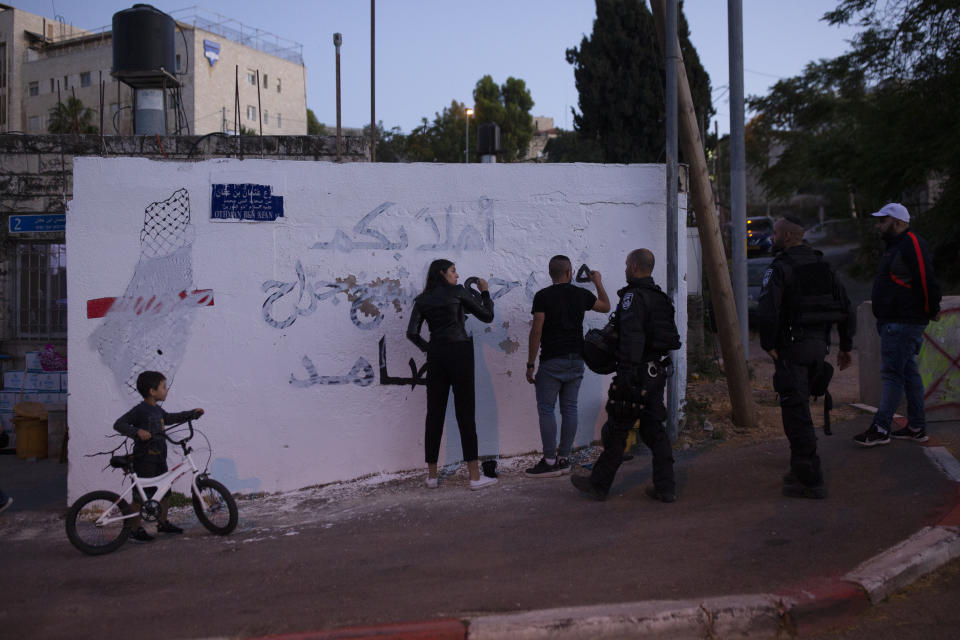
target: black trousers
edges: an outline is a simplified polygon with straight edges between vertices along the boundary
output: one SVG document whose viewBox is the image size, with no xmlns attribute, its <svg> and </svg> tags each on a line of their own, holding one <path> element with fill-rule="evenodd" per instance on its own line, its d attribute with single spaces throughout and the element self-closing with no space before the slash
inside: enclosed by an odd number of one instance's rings
<svg viewBox="0 0 960 640">
<path fill-rule="evenodd" d="M 784 432 L 790 444 L 790 471 L 803 485 L 816 486 L 823 483 L 820 458 L 817 453 L 817 442 L 810 410 L 810 381 L 823 361 L 827 350 L 825 340 L 807 339 L 777 348 L 778 359 L 775 363 L 773 386 L 779 396 Z"/>
<path fill-rule="evenodd" d="M 425 462 L 435 465 L 438 461 L 445 416 L 450 390 L 453 390 L 456 417 L 460 436 L 464 461 L 474 461 L 478 459 L 478 444 L 475 419 L 474 356 L 472 340 L 430 346 L 427 356 L 427 412 L 425 422 Z"/>
<path fill-rule="evenodd" d="M 640 438 L 651 451 L 653 459 L 653 484 L 658 491 L 667 492 L 675 491 L 672 448 L 664 424 L 667 414 L 663 401 L 663 396 L 666 378 L 663 374 L 649 383 L 644 405 L 640 412 L 639 419 Z M 628 434 L 634 423 L 630 421 L 615 421 L 609 418 L 601 431 L 603 451 L 595 463 L 591 475 L 591 483 L 605 494 L 609 492 L 618 469 L 621 464 Z"/>
</svg>

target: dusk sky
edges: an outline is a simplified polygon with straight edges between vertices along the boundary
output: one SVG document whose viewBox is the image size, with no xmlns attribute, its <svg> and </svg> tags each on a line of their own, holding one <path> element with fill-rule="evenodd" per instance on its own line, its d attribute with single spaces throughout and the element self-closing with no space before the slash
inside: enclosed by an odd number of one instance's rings
<svg viewBox="0 0 960 640">
<path fill-rule="evenodd" d="M 557 127 L 572 129 L 571 107 L 576 108 L 577 96 L 572 67 L 565 60 L 565 49 L 576 46 L 591 32 L 596 9 L 593 0 L 489 0 L 475 4 L 438 0 L 379 0 L 376 5 L 376 117 L 388 128 L 398 126 L 407 133 L 425 117 L 430 120 L 454 99 L 471 105 L 473 85 L 487 73 L 500 85 L 510 76 L 524 79 L 535 103 L 531 114 L 552 117 Z M 360 127 L 370 121 L 370 2 L 366 0 L 205 0 L 196 12 L 210 19 L 217 14 L 302 44 L 307 74 L 307 104 L 324 124 L 336 124 L 333 32 L 341 32 L 342 119 L 344 126 Z M 855 29 L 831 27 L 820 20 L 823 13 L 836 7 L 837 0 L 743 0 L 745 93 L 763 95 L 778 78 L 795 76 L 812 60 L 834 57 L 844 51 Z M 720 133 L 729 129 L 727 33 L 727 3 L 723 0 L 687 0 L 685 7 L 692 40 L 710 76 Z M 11 4 L 20 9 L 51 18 L 56 15 L 78 27 L 90 30 L 110 25 L 113 13 L 135 4 L 118 0 L 14 0 Z M 194 11 L 181 11 L 190 5 L 157 0 L 151 4 L 182 19 Z"/>
</svg>

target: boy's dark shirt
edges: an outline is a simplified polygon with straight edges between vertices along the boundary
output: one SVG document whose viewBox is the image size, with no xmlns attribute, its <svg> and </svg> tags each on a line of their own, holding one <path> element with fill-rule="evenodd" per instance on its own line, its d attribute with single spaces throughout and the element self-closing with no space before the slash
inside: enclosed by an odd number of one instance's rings
<svg viewBox="0 0 960 640">
<path fill-rule="evenodd" d="M 115 422 L 114 430 L 134 440 L 133 453 L 136 458 L 153 460 L 159 462 L 165 462 L 167 453 L 166 439 L 161 436 L 164 426 L 182 422 L 195 416 L 195 412 L 191 410 L 175 413 L 167 413 L 160 406 L 148 404 L 145 400 L 134 407 Z M 143 429 L 149 432 L 153 437 L 149 440 L 143 441 L 137 436 L 138 429 Z"/>
<path fill-rule="evenodd" d="M 583 320 L 585 311 L 592 309 L 597 299 L 595 295 L 586 289 L 569 283 L 553 284 L 537 292 L 533 301 L 532 313 L 544 312 L 545 316 L 541 339 L 541 361 L 570 354 L 580 354 L 583 347 Z"/>
</svg>

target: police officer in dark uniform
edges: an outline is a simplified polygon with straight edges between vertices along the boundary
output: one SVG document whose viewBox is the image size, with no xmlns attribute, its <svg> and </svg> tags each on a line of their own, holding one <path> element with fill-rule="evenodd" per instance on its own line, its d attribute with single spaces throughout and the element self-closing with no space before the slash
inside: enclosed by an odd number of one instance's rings
<svg viewBox="0 0 960 640">
<path fill-rule="evenodd" d="M 811 386 L 826 386 L 833 369 L 825 360 L 828 351 L 830 330 L 833 324 L 837 325 L 839 337 L 838 367 L 841 371 L 849 366 L 855 321 L 846 292 L 822 254 L 803 242 L 804 227 L 795 217 L 788 216 L 775 221 L 773 236 L 773 250 L 779 252 L 764 275 L 758 306 L 759 330 L 762 348 L 770 354 L 775 364 L 773 385 L 779 396 L 784 431 L 791 446 L 790 470 L 783 478 L 783 496 L 822 499 L 827 497 L 809 404 Z"/>
<path fill-rule="evenodd" d="M 606 498 L 623 458 L 628 432 L 639 418 L 641 439 L 650 448 L 653 458 L 653 486 L 646 489 L 647 496 L 663 502 L 675 502 L 676 495 L 671 444 L 664 425 L 667 414 L 663 399 L 670 363 L 667 353 L 680 347 L 672 303 L 669 298 L 653 281 L 654 255 L 647 248 L 631 251 L 626 260 L 627 286 L 617 292 L 620 298 L 613 321 L 618 334 L 616 376 L 611 384 L 607 406 L 608 419 L 602 430 L 603 451 L 594 465 L 590 476 L 571 475 L 571 481 L 579 490 L 599 500 Z"/>
</svg>

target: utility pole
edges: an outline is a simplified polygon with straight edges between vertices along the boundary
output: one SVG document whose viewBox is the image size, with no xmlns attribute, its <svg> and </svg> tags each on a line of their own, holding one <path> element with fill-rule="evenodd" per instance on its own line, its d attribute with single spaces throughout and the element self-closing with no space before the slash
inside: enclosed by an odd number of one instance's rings
<svg viewBox="0 0 960 640">
<path fill-rule="evenodd" d="M 678 257 L 679 253 L 678 186 L 678 140 L 677 69 L 680 62 L 678 51 L 671 49 L 665 49 L 666 141 L 666 210 L 667 218 L 667 292 L 675 307 L 686 301 L 677 300 L 679 292 L 679 270 Z M 678 428 L 680 384 L 679 375 L 674 371 L 668 381 L 668 434 L 672 442 L 676 440 Z M 667 0 L 666 32 L 671 39 L 676 37 L 678 14 L 678 0 Z"/>
<path fill-rule="evenodd" d="M 336 126 L 337 138 L 337 159 L 339 163 L 342 159 L 342 150 L 341 107 L 341 86 L 340 63 L 340 48 L 342 44 L 342 35 L 339 33 L 334 33 L 333 40 L 335 47 L 336 77 L 336 114 L 337 122 Z"/>
<path fill-rule="evenodd" d="M 695 211 L 703 252 L 705 270 L 707 274 L 715 313 L 734 420 L 738 426 L 752 428 L 756 426 L 756 415 L 742 343 L 737 328 L 737 319 L 726 261 L 704 154 L 691 94 L 684 66 L 678 64 L 678 96 L 680 138 L 690 167 L 691 199 Z M 665 0 L 650 0 L 662 50 L 666 51 L 665 26 Z M 669 44 L 681 59 L 678 39 L 674 36 Z"/>
<path fill-rule="evenodd" d="M 731 228 L 731 245 L 733 260 L 733 288 L 739 322 L 739 328 L 745 359 L 749 358 L 749 345 L 747 295 L 745 171 L 745 132 L 743 67 L 742 0 L 728 0 L 728 58 L 729 64 L 730 148 Z"/>
<path fill-rule="evenodd" d="M 375 113 L 375 0 L 371 0 L 371 96 L 371 162 L 376 162 L 376 145 L 377 135 Z"/>
</svg>

